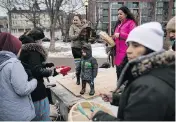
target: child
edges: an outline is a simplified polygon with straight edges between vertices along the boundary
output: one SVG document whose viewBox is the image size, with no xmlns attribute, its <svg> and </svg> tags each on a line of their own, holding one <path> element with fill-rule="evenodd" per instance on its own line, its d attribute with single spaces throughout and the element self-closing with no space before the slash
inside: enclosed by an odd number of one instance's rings
<svg viewBox="0 0 176 122">
<path fill-rule="evenodd" d="M 86 87 L 86 83 L 88 82 L 90 86 L 90 90 L 91 89 L 89 94 L 90 96 L 94 95 L 95 92 L 94 87 L 94 78 L 96 78 L 98 70 L 98 65 L 97 60 L 93 57 L 92 56 L 92 52 L 91 45 L 89 44 L 84 44 L 82 47 L 82 57 L 79 67 L 78 65 L 78 69 L 77 71 L 81 72 L 82 85 L 82 89 L 80 93 L 80 94 L 84 94 L 85 92 Z"/>
</svg>

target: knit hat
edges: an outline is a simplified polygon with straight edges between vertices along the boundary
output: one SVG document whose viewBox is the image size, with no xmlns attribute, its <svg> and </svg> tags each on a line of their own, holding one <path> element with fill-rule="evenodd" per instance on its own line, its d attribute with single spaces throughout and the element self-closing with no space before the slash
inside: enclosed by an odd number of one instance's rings
<svg viewBox="0 0 176 122">
<path fill-rule="evenodd" d="M 19 39 L 22 43 L 23 44 L 32 43 L 36 43 L 32 38 L 26 35 L 23 35 L 19 37 Z"/>
<path fill-rule="evenodd" d="M 176 16 L 175 15 L 172 19 L 171 18 L 167 24 L 166 28 L 169 32 L 170 29 L 171 31 L 174 30 L 175 32 L 176 25 L 175 27 L 176 19 L 175 20 Z"/>
<path fill-rule="evenodd" d="M 154 51 L 159 51 L 163 49 L 163 42 L 164 32 L 163 32 L 161 24 L 157 22 L 148 22 L 150 23 L 146 23 L 139 26 L 133 29 L 129 34 L 126 42 L 132 42 L 130 41 L 136 42 Z"/>
<path fill-rule="evenodd" d="M 0 51 L 2 51 L 2 50 L 11 52 L 17 55 L 22 45 L 21 41 L 19 40 L 15 37 L 9 33 L 3 32 L 1 33 L 0 34 Z"/>
</svg>

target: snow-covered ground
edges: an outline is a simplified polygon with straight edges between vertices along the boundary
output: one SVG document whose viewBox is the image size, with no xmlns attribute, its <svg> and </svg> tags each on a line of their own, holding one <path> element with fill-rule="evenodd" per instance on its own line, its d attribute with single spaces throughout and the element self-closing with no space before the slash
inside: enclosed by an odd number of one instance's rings
<svg viewBox="0 0 176 122">
<path fill-rule="evenodd" d="M 65 43 L 61 41 L 57 41 L 55 44 L 56 52 L 49 52 L 49 57 L 72 57 L 71 47 L 71 43 Z M 96 58 L 107 58 L 107 55 L 105 51 L 105 45 L 103 44 L 95 43 L 97 44 L 92 44 L 92 48 L 93 56 Z M 50 42 L 43 42 L 43 46 L 46 48 L 49 48 L 50 44 Z"/>
</svg>

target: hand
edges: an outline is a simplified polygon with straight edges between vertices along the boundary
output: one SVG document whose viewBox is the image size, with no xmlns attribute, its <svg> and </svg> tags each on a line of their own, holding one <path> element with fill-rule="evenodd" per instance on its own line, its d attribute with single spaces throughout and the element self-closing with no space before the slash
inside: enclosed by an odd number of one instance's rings
<svg viewBox="0 0 176 122">
<path fill-rule="evenodd" d="M 99 95 L 103 98 L 101 99 L 104 100 L 106 102 L 112 102 L 113 100 L 112 95 L 113 97 L 112 93 L 102 93 Z"/>
<path fill-rule="evenodd" d="M 53 77 L 57 75 L 58 75 L 58 71 L 57 73 L 56 68 L 54 68 L 53 71 Z"/>
<path fill-rule="evenodd" d="M 92 111 L 90 118 L 92 120 L 94 116 L 95 116 L 98 111 L 100 111 L 99 107 L 92 106 L 91 109 L 91 113 Z"/>
<path fill-rule="evenodd" d="M 48 68 L 50 68 L 54 66 L 54 64 L 52 63 L 45 63 L 44 66 Z"/>
<path fill-rule="evenodd" d="M 112 37 L 113 39 L 118 38 L 119 38 L 120 34 L 119 33 L 115 33 Z"/>
</svg>

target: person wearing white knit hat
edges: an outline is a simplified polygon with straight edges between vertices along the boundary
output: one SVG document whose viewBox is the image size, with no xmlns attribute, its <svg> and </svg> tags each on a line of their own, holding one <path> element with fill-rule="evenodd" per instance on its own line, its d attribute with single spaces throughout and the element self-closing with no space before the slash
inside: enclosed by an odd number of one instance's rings
<svg viewBox="0 0 176 122">
<path fill-rule="evenodd" d="M 151 53 L 151 52 L 160 51 L 163 49 L 163 42 L 164 32 L 163 32 L 161 24 L 157 22 L 150 22 L 139 26 L 133 29 L 129 34 L 126 43 L 127 41 L 128 46 L 127 53 L 128 60 L 130 60 L 138 57 L 144 55 Z"/>
<path fill-rule="evenodd" d="M 163 39 L 164 33 L 160 24 L 156 22 L 150 22 L 137 27 L 130 32 L 127 39 L 128 48 L 127 51 L 128 62 L 123 69 L 120 75 L 117 86 L 116 90 L 112 93 L 105 93 L 99 94 L 105 102 L 109 102 L 113 105 L 118 106 L 118 111 L 117 116 L 113 116 L 103 111 L 98 108 L 93 111 L 90 118 L 94 121 L 175 121 L 175 60 L 175 51 L 167 51 L 163 50 Z M 121 94 L 119 94 L 118 89 L 125 83 L 125 88 Z"/>
</svg>

